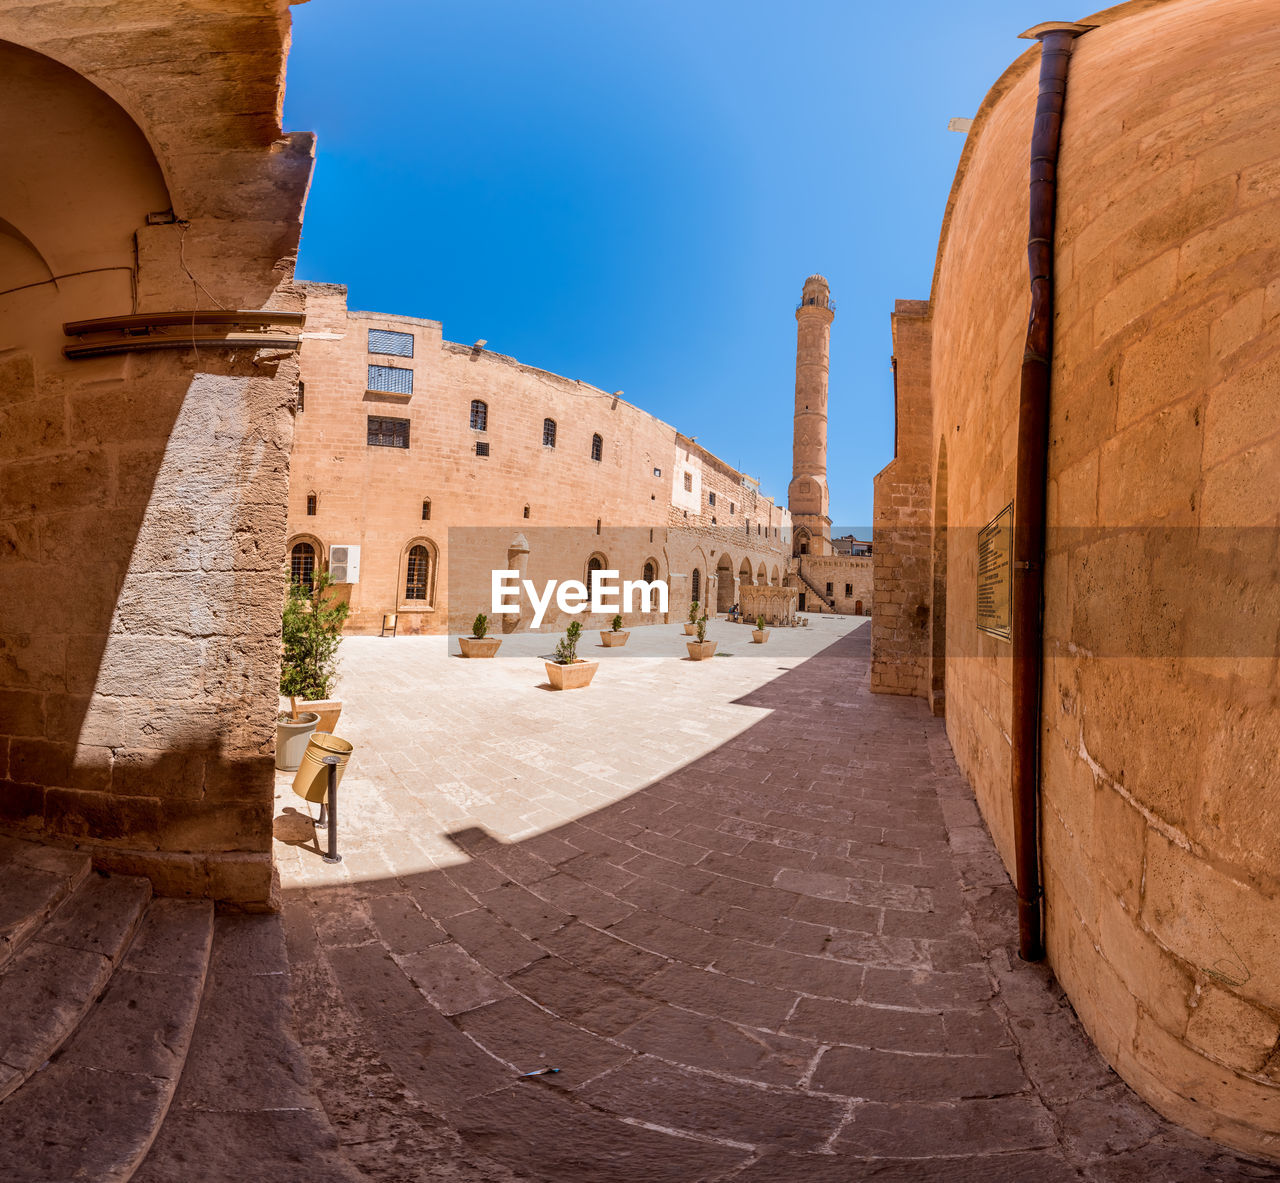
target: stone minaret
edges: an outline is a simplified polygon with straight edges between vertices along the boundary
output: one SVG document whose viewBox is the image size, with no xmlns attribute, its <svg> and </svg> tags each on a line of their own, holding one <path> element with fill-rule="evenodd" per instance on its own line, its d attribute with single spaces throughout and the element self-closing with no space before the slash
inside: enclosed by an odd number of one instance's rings
<svg viewBox="0 0 1280 1183">
<path fill-rule="evenodd" d="M 796 315 L 798 325 L 793 450 L 793 478 L 788 489 L 788 503 L 792 518 L 796 554 L 806 545 L 808 554 L 823 555 L 831 553 L 828 485 L 827 480 L 827 411 L 830 326 L 834 317 L 827 280 L 821 275 L 812 275 L 805 281 Z"/>
</svg>

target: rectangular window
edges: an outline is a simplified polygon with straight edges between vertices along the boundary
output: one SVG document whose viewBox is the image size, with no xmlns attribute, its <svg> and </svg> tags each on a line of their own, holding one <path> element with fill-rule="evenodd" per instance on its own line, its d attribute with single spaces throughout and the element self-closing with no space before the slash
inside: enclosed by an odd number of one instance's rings
<svg viewBox="0 0 1280 1183">
<path fill-rule="evenodd" d="M 368 352 L 372 354 L 385 354 L 411 358 L 414 356 L 414 339 L 411 333 L 371 328 L 368 332 Z"/>
<path fill-rule="evenodd" d="M 830 597 L 833 593 L 833 584 L 830 582 L 826 582 L 826 594 Z"/>
<path fill-rule="evenodd" d="M 413 387 L 413 371 L 409 368 L 369 364 L 368 369 L 367 389 L 376 392 L 411 394 Z"/>
<path fill-rule="evenodd" d="M 369 416 L 367 423 L 367 442 L 369 446 L 391 447 L 408 449 L 410 421 L 403 419 Z"/>
<path fill-rule="evenodd" d="M 303 412 L 305 407 L 305 387 L 304 383 L 300 381 L 298 385 L 298 398 L 297 409 L 299 412 Z"/>
<path fill-rule="evenodd" d="M 716 494 L 713 492 L 709 492 L 708 497 L 708 501 L 709 505 L 714 506 L 716 505 Z"/>
<path fill-rule="evenodd" d="M 735 505 L 732 501 L 730 503 L 729 511 L 732 516 L 735 512 Z"/>
<path fill-rule="evenodd" d="M 684 490 L 687 492 L 692 492 L 693 487 L 692 474 L 686 471 L 683 475 Z"/>
<path fill-rule="evenodd" d="M 845 588 L 845 593 L 844 593 L 846 597 L 852 597 L 852 585 L 846 583 Z"/>
<path fill-rule="evenodd" d="M 486 441 L 477 441 L 475 445 L 475 453 L 477 456 L 486 457 L 490 455 L 490 444 Z"/>
<path fill-rule="evenodd" d="M 656 478 L 660 478 L 662 474 L 661 469 L 656 466 L 653 470 L 653 476 Z"/>
</svg>

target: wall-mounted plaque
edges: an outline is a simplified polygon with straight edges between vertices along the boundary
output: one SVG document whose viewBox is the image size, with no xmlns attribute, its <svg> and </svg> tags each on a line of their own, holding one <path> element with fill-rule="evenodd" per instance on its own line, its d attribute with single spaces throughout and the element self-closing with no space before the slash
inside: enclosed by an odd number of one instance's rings
<svg viewBox="0 0 1280 1183">
<path fill-rule="evenodd" d="M 1006 640 L 1011 639 L 1012 611 L 1012 554 L 1013 504 L 1012 502 L 978 533 L 977 579 L 977 626 L 979 630 Z"/>
</svg>

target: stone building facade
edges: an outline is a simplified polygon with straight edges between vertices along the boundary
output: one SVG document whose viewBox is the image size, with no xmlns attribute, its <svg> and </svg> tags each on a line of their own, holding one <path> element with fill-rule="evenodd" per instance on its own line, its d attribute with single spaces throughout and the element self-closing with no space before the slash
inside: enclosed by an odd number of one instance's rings
<svg viewBox="0 0 1280 1183">
<path fill-rule="evenodd" d="M 340 285 L 306 284 L 308 319 L 301 356 L 302 391 L 297 414 L 286 548 L 292 575 L 304 577 L 317 566 L 334 569 L 333 547 L 360 547 L 358 580 L 340 585 L 351 606 L 347 629 L 359 633 L 380 632 L 384 614 L 397 613 L 399 632 L 468 633 L 475 614 L 489 611 L 491 570 L 519 569 L 531 580 L 586 579 L 593 563 L 629 579 L 656 578 L 669 582 L 669 618 L 682 621 L 695 598 L 714 616 L 740 604 L 742 587 L 783 584 L 792 548 L 790 513 L 759 491 L 758 483 L 618 395 L 541 370 L 483 348 L 448 342 L 439 322 L 349 310 Z M 529 626 L 526 600 L 519 615 L 500 621 L 507 630 Z M 561 628 L 572 618 L 552 611 L 541 628 Z M 585 627 L 607 623 L 603 617 L 578 614 Z"/>
<path fill-rule="evenodd" d="M 279 665 L 281 574 L 297 337 L 302 298 L 290 284 L 313 149 L 310 135 L 283 135 L 279 118 L 290 13 L 284 0 L 253 0 L 221 7 L 185 0 L 118 0 L 73 7 L 0 1 L 0 108 L 7 163 L 0 180 L 0 585 L 0 824 L 7 830 L 89 850 L 100 867 L 151 876 L 161 890 L 262 905 L 271 895 L 272 760 Z M 110 329 L 65 334 L 63 324 L 110 317 L 133 319 Z M 244 324 L 197 313 L 241 309 Z"/>
<path fill-rule="evenodd" d="M 1241 1149 L 1280 1158 L 1280 670 L 1280 420 L 1276 395 L 1280 372 L 1280 109 L 1272 82 L 1280 65 L 1280 30 L 1274 6 L 1245 0 L 1136 0 L 1087 19 L 1071 55 L 1058 177 L 1055 324 L 1052 350 L 1038 767 L 1044 922 L 1048 959 L 1096 1044 L 1121 1075 L 1161 1112 Z M 1007 865 L 1013 867 L 1011 643 L 978 627 L 979 534 L 1013 501 L 1019 389 L 1028 311 L 1028 155 L 1042 51 L 1035 46 L 996 82 L 973 122 L 948 204 L 930 300 L 899 303 L 893 317 L 898 430 L 895 460 L 876 478 L 874 689 L 925 697 L 945 716 L 949 737 Z"/>
</svg>

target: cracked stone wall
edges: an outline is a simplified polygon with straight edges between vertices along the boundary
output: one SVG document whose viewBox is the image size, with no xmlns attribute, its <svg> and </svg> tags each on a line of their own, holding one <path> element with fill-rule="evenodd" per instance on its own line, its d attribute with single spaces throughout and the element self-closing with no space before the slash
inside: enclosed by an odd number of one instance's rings
<svg viewBox="0 0 1280 1183">
<path fill-rule="evenodd" d="M 262 905 L 271 897 L 272 764 L 283 577 L 280 568 L 297 363 L 290 351 L 171 350 L 70 361 L 61 355 L 63 322 L 74 319 L 210 307 L 302 309 L 291 279 L 312 155 L 309 135 L 284 136 L 279 122 L 290 15 L 283 0 L 254 0 L 216 8 L 194 1 L 115 0 L 71 6 L 0 1 L 0 121 L 12 164 L 0 182 L 0 569 L 0 824 L 12 831 L 90 849 L 99 866 L 151 876 L 159 891 Z"/>
<path fill-rule="evenodd" d="M 1102 1054 L 1149 1102 L 1172 1118 L 1241 1149 L 1280 1159 L 1280 783 L 1274 760 L 1280 745 L 1280 289 L 1280 112 L 1272 83 L 1280 64 L 1280 31 L 1273 7 L 1242 0 L 1141 0 L 1090 18 L 1100 26 L 1078 39 L 1069 79 L 1060 171 L 1045 623 L 1042 850 L 1049 961 Z M 945 522 L 945 709 L 949 737 L 1004 859 L 1011 866 L 1009 645 L 976 630 L 976 532 L 1013 498 L 1016 410 L 1026 315 L 1027 156 L 1040 56 L 1034 48 L 995 85 L 971 131 L 947 212 L 932 297 L 931 406 L 932 463 L 916 487 L 926 498 L 946 440 Z M 912 651 L 898 659 L 904 684 L 914 688 L 921 667 Z M 877 620 L 881 613 L 881 560 L 890 558 L 877 537 Z"/>
</svg>

